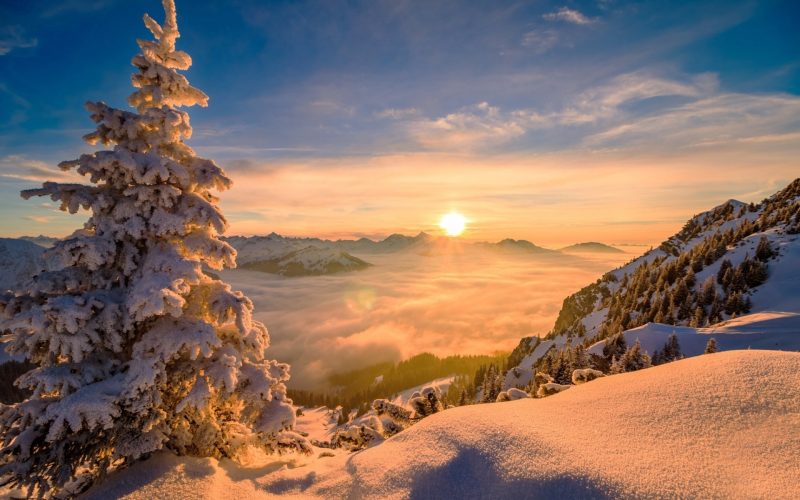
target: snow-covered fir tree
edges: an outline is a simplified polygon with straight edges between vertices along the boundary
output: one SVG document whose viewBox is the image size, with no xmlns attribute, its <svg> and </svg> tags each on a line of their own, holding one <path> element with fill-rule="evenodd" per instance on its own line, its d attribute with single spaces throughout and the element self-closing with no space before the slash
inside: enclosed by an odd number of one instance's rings
<svg viewBox="0 0 800 500">
<path fill-rule="evenodd" d="M 58 165 L 88 177 L 92 185 L 45 183 L 42 188 L 23 192 L 23 197 L 48 196 L 71 214 L 82 208 L 92 212 L 83 228 L 54 246 L 48 258 L 61 260 L 63 269 L 39 274 L 28 288 L 0 297 L 0 330 L 8 332 L 8 352 L 23 356 L 37 367 L 19 379 L 18 384 L 33 391 L 30 399 L 0 408 L 1 474 L 7 484 L 29 487 L 28 494 L 75 493 L 112 468 L 123 466 L 151 452 L 166 448 L 180 454 L 235 458 L 244 447 L 257 446 L 269 452 L 310 449 L 305 439 L 291 430 L 296 418 L 284 384 L 289 379 L 289 366 L 263 357 L 270 341 L 265 326 L 252 318 L 253 302 L 228 285 L 205 274 L 202 268 L 218 269 L 235 266 L 235 250 L 217 237 L 227 228 L 212 191 L 230 188 L 231 182 L 213 161 L 198 157 L 183 141 L 192 135 L 188 114 L 179 107 L 207 104 L 208 97 L 178 72 L 192 65 L 189 55 L 174 48 L 178 34 L 174 1 L 163 0 L 166 18 L 162 26 L 145 14 L 144 21 L 155 40 L 138 40 L 142 52 L 134 57 L 133 93 L 128 101 L 136 112 L 116 109 L 98 101 L 86 104 L 97 129 L 84 139 L 110 147 Z"/>
<path fill-rule="evenodd" d="M 438 387 L 426 387 L 420 392 L 415 392 L 409 400 L 409 404 L 414 411 L 417 418 L 423 418 L 444 410 L 441 393 Z"/>
<path fill-rule="evenodd" d="M 344 448 L 351 451 L 356 451 L 367 447 L 383 440 L 384 436 L 389 436 L 393 434 L 384 427 L 383 422 L 377 417 L 373 416 L 366 420 L 363 424 L 350 425 L 343 429 L 337 430 L 331 440 L 331 447 L 336 448 Z"/>
</svg>

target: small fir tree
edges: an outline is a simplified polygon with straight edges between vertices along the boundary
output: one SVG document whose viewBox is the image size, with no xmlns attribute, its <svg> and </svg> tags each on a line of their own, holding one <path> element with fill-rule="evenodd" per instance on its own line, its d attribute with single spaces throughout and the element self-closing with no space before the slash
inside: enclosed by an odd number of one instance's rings
<svg viewBox="0 0 800 500">
<path fill-rule="evenodd" d="M 766 236 L 762 236 L 758 244 L 756 251 L 756 258 L 764 263 L 776 254 L 769 240 Z"/>
<path fill-rule="evenodd" d="M 716 340 L 713 337 L 708 340 L 704 352 L 704 354 L 709 354 L 716 353 L 718 349 Z"/>
</svg>

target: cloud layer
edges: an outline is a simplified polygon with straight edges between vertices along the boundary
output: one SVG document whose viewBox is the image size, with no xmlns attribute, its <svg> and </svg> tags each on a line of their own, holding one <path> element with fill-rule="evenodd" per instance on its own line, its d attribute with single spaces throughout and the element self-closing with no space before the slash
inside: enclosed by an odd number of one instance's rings
<svg viewBox="0 0 800 500">
<path fill-rule="evenodd" d="M 586 260 L 570 257 L 554 259 L 523 257 L 472 251 L 428 257 L 411 254 L 363 255 L 376 266 L 365 271 L 332 276 L 288 279 L 245 270 L 224 271 L 221 276 L 254 300 L 257 318 L 267 323 L 272 339 L 271 356 L 292 363 L 293 386 L 312 387 L 322 382 L 326 374 L 387 360 L 398 360 L 425 351 L 441 354 L 476 354 L 512 349 L 523 336 L 546 333 L 552 325 L 564 297 L 599 277 L 603 272 L 629 258 L 625 255 L 608 260 Z"/>
</svg>

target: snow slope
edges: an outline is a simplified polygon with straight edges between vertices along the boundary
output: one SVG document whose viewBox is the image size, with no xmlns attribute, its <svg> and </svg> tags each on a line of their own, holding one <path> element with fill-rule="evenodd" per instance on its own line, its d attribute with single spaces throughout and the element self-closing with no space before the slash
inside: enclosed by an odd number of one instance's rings
<svg viewBox="0 0 800 500">
<path fill-rule="evenodd" d="M 45 248 L 51 248 L 61 239 L 57 238 L 43 235 L 37 236 L 22 236 L 18 239 L 31 242 Z"/>
<path fill-rule="evenodd" d="M 44 248 L 32 242 L 20 239 L 0 238 L 0 291 L 15 288 L 29 280 L 36 274 L 45 269 L 45 262 L 42 256 Z"/>
<path fill-rule="evenodd" d="M 534 364 L 549 351 L 553 347 L 560 348 L 566 344 L 566 336 L 559 336 L 552 339 L 542 341 L 528 354 L 527 354 L 517 366 L 511 369 L 506 373 L 503 386 L 504 389 L 527 386 L 535 374 Z"/>
<path fill-rule="evenodd" d="M 765 312 L 746 315 L 719 323 L 706 328 L 697 328 L 650 323 L 623 332 L 626 342 L 630 345 L 639 340 L 643 349 L 651 355 L 657 349 L 663 349 L 669 335 L 673 334 L 677 336 L 683 355 L 688 357 L 702 354 L 709 339 L 714 337 L 719 351 L 742 349 L 765 349 L 791 351 L 800 351 L 800 314 L 791 312 Z M 602 355 L 604 341 L 600 341 L 590 347 L 587 352 Z"/>
<path fill-rule="evenodd" d="M 178 458 L 163 453 L 107 479 L 85 496 L 90 499 L 267 498 L 277 495 L 296 498 L 601 498 L 611 497 L 768 498 L 800 498 L 800 371 L 800 354 L 771 351 L 731 351 L 687 359 L 648 369 L 599 379 L 548 398 L 454 408 L 435 415 L 379 445 L 361 452 L 295 462 L 261 463 L 246 468 L 214 459 Z"/>
<path fill-rule="evenodd" d="M 302 408 L 302 415 L 298 416 L 295 425 L 295 429 L 305 435 L 310 439 L 321 441 L 329 441 L 333 435 L 337 428 L 337 415 L 335 411 L 323 406 L 315 408 Z"/>
<path fill-rule="evenodd" d="M 456 378 L 456 375 L 438 378 L 431 381 L 405 390 L 399 393 L 392 398 L 391 399 L 392 402 L 399 405 L 407 405 L 412 396 L 416 392 L 420 392 L 427 387 L 432 387 L 438 389 L 442 394 L 446 394 L 450 386 Z"/>
</svg>

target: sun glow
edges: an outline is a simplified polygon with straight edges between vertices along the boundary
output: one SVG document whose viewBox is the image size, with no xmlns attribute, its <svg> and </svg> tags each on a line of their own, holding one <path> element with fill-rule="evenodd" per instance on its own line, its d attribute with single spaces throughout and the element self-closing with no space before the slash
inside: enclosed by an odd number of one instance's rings
<svg viewBox="0 0 800 500">
<path fill-rule="evenodd" d="M 452 237 L 461 235 L 464 231 L 466 227 L 467 221 L 465 217 L 458 213 L 452 212 L 443 216 L 439 223 L 440 227 L 444 230 L 447 235 Z"/>
</svg>

